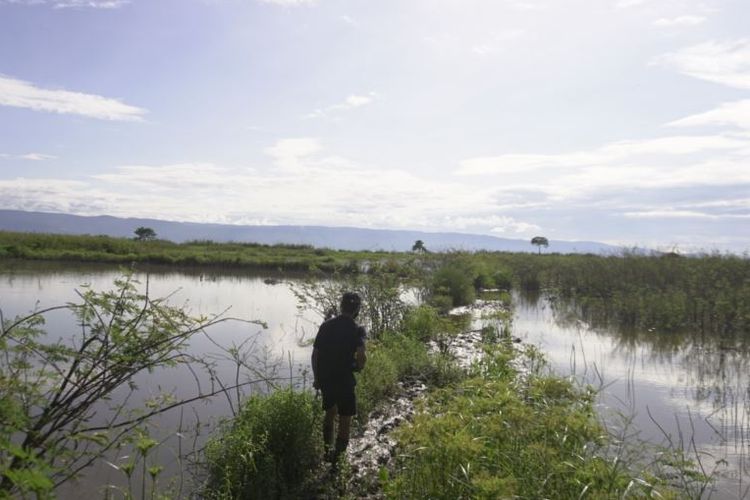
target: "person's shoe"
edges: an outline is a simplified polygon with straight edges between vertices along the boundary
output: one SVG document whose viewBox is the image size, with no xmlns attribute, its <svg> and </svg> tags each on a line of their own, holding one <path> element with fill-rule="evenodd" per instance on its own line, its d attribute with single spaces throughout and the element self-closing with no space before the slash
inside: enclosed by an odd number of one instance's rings
<svg viewBox="0 0 750 500">
<path fill-rule="evenodd" d="M 348 446 L 349 440 L 347 439 L 337 438 L 335 442 L 335 447 L 333 455 L 333 463 L 337 462 L 341 456 L 346 450 Z"/>
</svg>

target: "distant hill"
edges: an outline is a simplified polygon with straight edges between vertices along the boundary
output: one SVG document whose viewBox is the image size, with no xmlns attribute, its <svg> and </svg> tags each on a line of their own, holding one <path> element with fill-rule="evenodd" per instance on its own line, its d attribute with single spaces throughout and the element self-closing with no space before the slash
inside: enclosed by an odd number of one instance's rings
<svg viewBox="0 0 750 500">
<path fill-rule="evenodd" d="M 159 238 L 179 242 L 194 240 L 212 240 L 218 242 L 253 242 L 265 244 L 304 244 L 335 249 L 362 250 L 409 251 L 416 240 L 422 240 L 427 249 L 437 251 L 450 249 L 525 252 L 537 252 L 528 240 L 509 239 L 483 235 L 443 232 L 427 232 L 404 230 L 390 230 L 317 226 L 256 226 L 178 222 L 153 219 L 123 218 L 108 216 L 80 216 L 66 214 L 0 210 L 0 230 L 44 233 L 105 235 L 117 237 L 133 237 L 135 228 L 142 226 L 153 228 Z M 617 247 L 595 242 L 550 240 L 548 251 L 563 253 L 610 253 L 618 251 Z"/>
</svg>

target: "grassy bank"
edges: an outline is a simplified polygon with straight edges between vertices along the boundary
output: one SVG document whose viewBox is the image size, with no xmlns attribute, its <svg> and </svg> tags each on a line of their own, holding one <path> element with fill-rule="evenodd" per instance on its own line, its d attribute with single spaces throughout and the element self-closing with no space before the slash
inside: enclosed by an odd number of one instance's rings
<svg viewBox="0 0 750 500">
<path fill-rule="evenodd" d="M 411 424 L 397 431 L 400 447 L 395 473 L 384 475 L 383 486 L 389 498 L 431 498 L 440 499 L 473 498 L 489 499 L 500 498 L 621 498 L 625 496 L 677 498 L 678 494 L 648 471 L 640 470 L 636 463 L 627 463 L 606 453 L 611 439 L 595 414 L 593 405 L 595 394 L 589 389 L 578 387 L 570 381 L 545 373 L 539 352 L 532 347 L 518 353 L 508 341 L 486 346 L 486 356 L 470 376 L 456 385 L 432 392 Z"/>
<path fill-rule="evenodd" d="M 326 475 L 321 432 L 322 412 L 319 399 L 309 391 L 297 392 L 286 388 L 269 395 L 255 395 L 246 401 L 238 417 L 225 423 L 206 446 L 205 459 L 206 479 L 200 493 L 204 498 L 225 499 L 307 498 L 328 494 L 327 490 L 335 487 Z M 446 323 L 438 318 L 435 311 L 430 308 L 424 307 L 407 312 L 397 332 L 383 332 L 378 339 L 368 344 L 368 361 L 363 371 L 359 374 L 356 389 L 358 407 L 357 426 L 364 427 L 370 412 L 389 397 L 397 394 L 400 381 L 417 378 L 435 387 L 444 387 L 464 377 L 462 372 L 443 355 L 429 352 L 424 340 L 435 336 Z M 354 492 L 336 491 L 333 497 L 350 494 Z"/>
<path fill-rule="evenodd" d="M 252 243 L 217 243 L 209 241 L 195 241 L 177 244 L 166 240 L 136 241 L 132 239 L 103 236 L 86 236 L 7 232 L 0 231 L 0 259 L 48 260 L 78 262 L 95 262 L 120 264 L 143 263 L 163 265 L 265 269 L 287 271 L 308 271 L 314 269 L 329 271 L 358 271 L 363 263 L 376 262 L 386 262 L 399 258 L 399 254 L 386 252 L 358 252 L 315 248 L 305 245 L 267 245 Z"/>
</svg>

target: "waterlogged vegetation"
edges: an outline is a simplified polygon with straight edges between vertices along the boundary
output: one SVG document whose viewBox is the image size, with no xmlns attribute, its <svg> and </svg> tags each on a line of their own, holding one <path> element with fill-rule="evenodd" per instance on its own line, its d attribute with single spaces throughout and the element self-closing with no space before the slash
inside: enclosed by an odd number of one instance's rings
<svg viewBox="0 0 750 500">
<path fill-rule="evenodd" d="M 307 271 L 315 269 L 331 272 L 335 270 L 352 272 L 358 270 L 360 263 L 374 261 L 386 261 L 396 256 L 388 252 L 356 252 L 314 248 L 307 245 L 268 245 L 252 243 L 217 243 L 210 241 L 193 241 L 179 244 L 164 240 L 115 238 L 106 236 L 86 236 L 7 232 L 0 231 L 0 259 L 50 260 L 80 262 L 98 262 L 129 265 L 134 263 L 163 265 L 266 269 L 284 271 Z"/>
<path fill-rule="evenodd" d="M 358 378 L 359 427 L 364 427 L 369 413 L 401 390 L 404 382 L 419 380 L 430 388 L 414 421 L 395 432 L 399 443 L 396 461 L 383 468 L 377 480 L 379 491 L 393 498 L 496 498 L 500 497 L 617 498 L 625 496 L 700 497 L 711 478 L 681 448 L 632 450 L 604 424 L 595 411 L 596 391 L 550 373 L 538 349 L 513 345 L 509 290 L 546 295 L 564 315 L 632 331 L 650 343 L 666 338 L 700 338 L 731 349 L 746 349 L 750 319 L 750 265 L 745 257 L 719 255 L 688 257 L 626 253 L 616 256 L 533 254 L 412 252 L 402 254 L 316 250 L 309 247 L 143 241 L 97 237 L 77 237 L 0 233 L 0 258 L 11 258 L 259 267 L 329 271 L 293 285 L 300 307 L 318 312 L 321 318 L 336 304 L 342 290 L 357 290 L 364 298 L 362 318 L 370 333 L 367 365 Z M 205 446 L 193 451 L 194 475 L 190 487 L 160 484 L 159 440 L 150 437 L 147 417 L 175 404 L 169 397 L 155 398 L 134 415 L 115 408 L 114 418 L 92 425 L 93 409 L 141 371 L 200 361 L 185 355 L 183 348 L 191 336 L 221 318 L 193 318 L 163 301 L 153 300 L 126 277 L 111 292 L 85 291 L 80 304 L 63 306 L 77 314 L 83 329 L 72 345 L 45 341 L 42 313 L 2 322 L 0 371 L 0 498 L 26 495 L 53 496 L 56 487 L 72 478 L 119 443 L 131 443 L 135 452 L 130 460 L 117 465 L 131 485 L 118 493 L 125 497 L 198 494 L 208 498 L 293 498 L 302 496 L 343 497 L 357 495 L 357 485 L 346 480 L 346 467 L 333 478 L 324 466 L 319 403 L 304 377 L 246 396 L 237 392 L 233 415 L 212 432 Z M 467 371 L 459 367 L 445 348 L 449 338 L 471 327 L 446 315 L 450 309 L 479 299 L 501 300 L 502 307 L 488 317 L 483 332 L 485 357 Z M 232 384 L 222 384 L 219 393 L 232 394 Z M 238 360 L 237 370 L 251 369 Z"/>
<path fill-rule="evenodd" d="M 750 339 L 750 261 L 746 256 L 711 254 L 696 256 L 681 256 L 674 254 L 645 255 L 634 252 L 626 252 L 620 255 L 605 256 L 589 255 L 543 255 L 535 257 L 517 254 L 478 253 L 470 257 L 478 266 L 490 269 L 502 269 L 511 276 L 513 284 L 521 290 L 546 292 L 564 305 L 573 306 L 578 314 L 599 326 L 615 326 L 621 329 L 643 332 L 654 335 L 679 334 L 699 335 L 703 338 L 725 343 L 729 346 L 746 348 Z"/>
<path fill-rule="evenodd" d="M 460 384 L 432 392 L 412 423 L 397 432 L 401 447 L 397 467 L 392 475 L 385 474 L 385 490 L 391 498 L 570 498 L 677 497 L 676 491 L 649 471 L 638 470 L 635 463 L 622 463 L 619 455 L 608 453 L 612 440 L 594 412 L 595 393 L 589 388 L 576 386 L 572 381 L 551 375 L 544 370 L 543 358 L 532 346 L 519 353 L 511 342 L 505 341 L 485 346 L 485 355 Z"/>
<path fill-rule="evenodd" d="M 226 424 L 208 444 L 205 457 L 208 474 L 202 493 L 208 498 L 305 498 L 316 495 L 331 495 L 335 498 L 342 494 L 353 494 L 355 491 L 338 490 L 330 477 L 323 456 L 323 446 L 321 433 L 322 413 L 319 400 L 309 391 L 297 392 L 291 389 L 285 389 L 268 395 L 254 396 L 246 402 L 239 416 Z M 399 333 L 383 333 L 380 338 L 370 343 L 367 365 L 358 378 L 357 392 L 358 404 L 358 425 L 363 426 L 371 410 L 398 391 L 398 382 L 410 378 L 419 378 L 437 386 L 444 386 L 459 379 L 463 375 L 456 367 L 445 360 L 443 355 L 428 352 L 426 345 L 417 339 L 418 331 L 405 330 Z M 411 321 L 423 334 L 425 324 L 416 324 Z"/>
</svg>

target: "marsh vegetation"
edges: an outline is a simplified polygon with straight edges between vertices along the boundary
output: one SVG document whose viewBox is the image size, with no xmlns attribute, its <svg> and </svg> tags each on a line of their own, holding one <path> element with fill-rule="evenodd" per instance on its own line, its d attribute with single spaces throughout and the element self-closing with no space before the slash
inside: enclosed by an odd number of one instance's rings
<svg viewBox="0 0 750 500">
<path fill-rule="evenodd" d="M 126 480 L 110 490 L 123 495 L 183 495 L 192 490 L 213 498 L 257 498 L 356 493 L 352 484 L 335 478 L 321 481 L 322 444 L 317 431 L 321 417 L 305 371 L 308 343 L 316 324 L 344 288 L 358 290 L 365 298 L 364 319 L 371 333 L 369 362 L 359 378 L 360 427 L 372 409 L 401 390 L 399 382 L 418 380 L 431 388 L 414 421 L 398 430 L 399 455 L 374 480 L 382 492 L 397 498 L 428 495 L 437 498 L 564 494 L 564 498 L 620 496 L 624 494 L 699 495 L 710 490 L 710 480 L 722 480 L 698 443 L 676 434 L 638 459 L 625 448 L 627 432 L 618 432 L 596 407 L 607 386 L 599 379 L 561 374 L 560 352 L 551 351 L 548 365 L 545 346 L 517 349 L 508 339 L 524 326 L 511 312 L 520 303 L 550 311 L 556 325 L 576 326 L 581 347 L 602 338 L 613 341 L 612 355 L 629 357 L 641 349 L 680 362 L 691 380 L 691 402 L 709 403 L 710 410 L 696 409 L 696 417 L 737 413 L 734 423 L 725 418 L 722 436 L 744 450 L 747 381 L 739 374 L 747 364 L 750 270 L 747 259 L 721 255 L 682 257 L 628 253 L 617 256 L 410 252 L 401 254 L 319 250 L 303 247 L 193 243 L 179 246 L 168 242 L 29 235 L 17 238 L 6 234 L 0 245 L 11 287 L 20 258 L 173 263 L 209 265 L 191 276 L 190 292 L 205 302 L 197 318 L 168 302 L 152 298 L 177 288 L 173 276 L 147 292 L 122 281 L 108 293 L 92 288 L 66 308 L 81 317 L 72 323 L 53 314 L 45 328 L 36 313 L 27 319 L 8 319 L 35 306 L 4 302 L 4 359 L 26 358 L 2 365 L 4 408 L 14 409 L 4 420 L 1 462 L 4 492 L 48 495 L 78 470 L 69 464 L 108 459 Z M 164 333 L 166 328 L 194 335 L 186 353 L 176 344 L 153 359 L 170 364 L 204 361 L 216 342 L 222 343 L 229 364 L 209 370 L 220 398 L 198 412 L 223 415 L 190 451 L 191 480 L 169 481 L 162 451 L 176 443 L 156 434 L 145 415 L 175 403 L 174 395 L 133 400 L 136 407 L 94 426 L 62 418 L 58 429 L 67 439 L 56 439 L 39 420 L 45 403 L 80 386 L 54 382 L 74 366 L 88 374 L 124 374 L 116 380 L 149 385 L 149 378 L 113 368 L 118 360 L 142 371 L 169 368 L 136 362 L 133 342 L 145 348 L 151 339 L 183 338 Z M 260 337 L 287 336 L 284 362 L 248 353 L 248 329 L 236 326 L 239 336 L 211 314 L 243 301 L 250 282 L 240 277 L 242 266 L 307 270 L 305 276 L 254 278 L 260 294 L 284 293 L 264 306 L 245 311 L 243 319 L 259 319 L 283 303 L 286 326 L 280 330 L 273 326 Z M 443 348 L 447 338 L 469 328 L 481 328 L 486 342 L 486 357 L 468 371 L 459 368 Z M 474 303 L 478 299 L 504 305 L 471 325 L 444 314 L 455 307 Z M 132 460 L 114 461 L 105 451 L 110 441 L 130 442 Z M 65 345 L 58 322 L 85 327 Z M 88 354 L 74 361 L 84 343 L 100 354 L 121 348 L 104 361 Z M 123 392 L 86 392 L 92 401 L 123 398 Z M 234 392 L 233 385 L 261 379 L 259 388 Z M 203 339 L 203 326 L 212 326 L 227 334 L 211 335 L 211 342 Z M 534 343 L 556 332 L 549 322 L 540 338 L 523 337 Z M 90 280 L 85 274 L 74 274 L 69 288 Z M 66 459 L 65 453 L 81 449 L 86 442 L 86 454 Z M 54 445 L 27 441 L 48 434 Z M 168 309 L 150 316 L 144 304 Z M 305 312 L 304 320 L 295 319 L 295 305 Z M 188 434 L 181 423 L 171 433 Z M 187 461 L 178 461 L 177 469 L 188 470 Z M 92 406 L 78 416 L 84 423 Z M 733 472 L 745 478 L 745 471 L 737 466 Z M 296 330 L 290 344 L 288 328 Z"/>
</svg>

